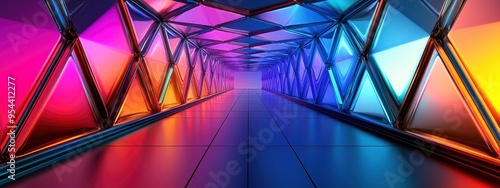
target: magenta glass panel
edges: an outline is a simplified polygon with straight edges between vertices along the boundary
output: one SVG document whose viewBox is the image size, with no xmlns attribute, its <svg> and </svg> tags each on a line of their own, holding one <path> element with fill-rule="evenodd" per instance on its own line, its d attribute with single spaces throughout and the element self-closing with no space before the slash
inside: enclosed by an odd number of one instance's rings
<svg viewBox="0 0 500 188">
<path fill-rule="evenodd" d="M 98 87 L 99 87 L 101 96 L 105 102 L 107 102 L 110 94 L 119 82 L 132 58 L 132 52 L 129 46 L 129 42 L 125 32 L 125 28 L 122 23 L 118 6 L 115 3 L 94 22 L 80 34 L 80 39 L 96 79 Z"/>
<path fill-rule="evenodd" d="M 8 76 L 14 78 L 13 82 L 15 85 L 15 115 L 14 122 L 21 114 L 21 110 L 31 97 L 30 94 L 36 87 L 35 83 L 43 74 L 42 70 L 47 67 L 49 58 L 53 52 L 60 38 L 59 32 L 50 14 L 45 7 L 44 1 L 40 0 L 31 1 L 29 0 L 20 0 L 18 1 L 12 1 L 0 8 L 0 37 L 0 59 L 3 59 L 0 63 L 0 88 L 3 92 L 0 92 L 0 143 L 2 143 L 7 131 L 6 126 L 12 125 L 9 121 L 7 114 L 8 98 Z"/>
<path fill-rule="evenodd" d="M 45 88 L 41 96 L 28 120 L 21 130 L 16 141 L 19 146 L 16 155 L 21 155 L 55 144 L 60 141 L 70 139 L 92 131 L 98 130 L 99 126 L 86 94 L 86 89 L 77 62 L 71 58 L 66 62 L 60 62 L 63 67 L 60 76 L 54 75 L 50 80 L 47 88 Z"/>
<path fill-rule="evenodd" d="M 186 4 L 177 1 L 171 0 L 141 0 L 151 7 L 157 12 L 161 14 L 164 14 L 170 12 L 179 8 L 185 5 Z"/>
<path fill-rule="evenodd" d="M 217 30 L 213 30 L 211 31 L 197 36 L 194 38 L 207 39 L 221 41 L 226 41 L 241 37 L 241 35 L 232 33 L 230 32 L 226 32 Z"/>
</svg>

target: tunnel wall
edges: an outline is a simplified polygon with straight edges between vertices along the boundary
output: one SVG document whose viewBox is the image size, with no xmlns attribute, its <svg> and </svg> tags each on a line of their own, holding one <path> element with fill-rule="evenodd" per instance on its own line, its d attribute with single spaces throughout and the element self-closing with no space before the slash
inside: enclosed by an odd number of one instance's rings
<svg viewBox="0 0 500 188">
<path fill-rule="evenodd" d="M 498 2 L 488 1 L 446 1 L 442 10 L 422 1 L 379 1 L 360 8 L 340 20 L 336 26 L 318 35 L 308 43 L 301 46 L 283 61 L 263 71 L 263 89 L 283 94 L 328 109 L 333 112 L 383 126 L 401 130 L 411 135 L 449 147 L 475 157 L 498 163 L 500 136 L 499 132 L 500 110 L 498 83 L 500 79 L 494 68 L 500 59 L 497 45 L 500 40 L 490 32 L 499 29 L 500 17 L 491 15 L 491 7 L 498 6 Z"/>
<path fill-rule="evenodd" d="M 232 70 L 219 62 L 196 44 L 165 24 L 153 15 L 149 15 L 129 2 L 119 1 L 88 1 L 82 9 L 73 1 L 65 5 L 60 1 L 39 1 L 32 5 L 33 1 L 13 1 L 8 3 L 9 10 L 0 13 L 0 25 L 4 25 L 0 31 L 0 35 L 7 36 L 6 40 L 2 39 L 0 57 L 5 60 L 14 58 L 14 62 L 2 62 L 0 74 L 5 83 L 1 88 L 7 91 L 7 78 L 9 89 L 9 102 L 7 92 L 1 92 L 1 124 L 0 129 L 4 160 L 10 159 L 12 154 L 17 158 L 80 138 L 100 132 L 109 128 L 166 111 L 233 88 Z"/>
</svg>

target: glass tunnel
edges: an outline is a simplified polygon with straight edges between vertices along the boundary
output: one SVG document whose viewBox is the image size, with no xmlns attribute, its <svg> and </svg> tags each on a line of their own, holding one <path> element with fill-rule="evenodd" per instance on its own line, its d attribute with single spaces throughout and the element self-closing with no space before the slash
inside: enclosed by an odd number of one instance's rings
<svg viewBox="0 0 500 188">
<path fill-rule="evenodd" d="M 19 0 L 3 2 L 0 8 L 0 97 L 1 187 L 265 187 L 500 187 L 500 12 L 500 1 L 493 0 L 221 0 Z"/>
</svg>

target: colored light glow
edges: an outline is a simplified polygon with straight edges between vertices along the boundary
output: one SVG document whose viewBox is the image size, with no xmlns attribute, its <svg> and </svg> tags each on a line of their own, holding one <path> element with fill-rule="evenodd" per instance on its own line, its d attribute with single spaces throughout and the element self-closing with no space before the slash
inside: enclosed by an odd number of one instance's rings
<svg viewBox="0 0 500 188">
<path fill-rule="evenodd" d="M 3 61 L 0 66 L 0 77 L 6 83 L 0 87 L 4 92 L 0 92 L 1 101 L 0 114 L 0 143 L 4 144 L 6 141 L 7 126 L 11 125 L 7 116 L 8 98 L 8 88 L 7 80 L 8 76 L 14 78 L 15 90 L 15 105 L 14 110 L 19 118 L 21 110 L 27 103 L 31 97 L 29 93 L 35 90 L 37 81 L 44 75 L 43 69 L 48 66 L 49 57 L 52 55 L 58 42 L 61 38 L 58 30 L 45 6 L 42 1 L 36 3 L 29 1 L 33 6 L 26 7 L 26 1 L 16 1 L 14 2 L 9 2 L 9 8 L 0 11 L 0 35 L 2 38 L 0 41 L 0 57 Z"/>
<path fill-rule="evenodd" d="M 235 88 L 258 89 L 262 88 L 262 72 L 257 71 L 255 72 L 234 72 L 234 86 Z"/>
<path fill-rule="evenodd" d="M 388 6 L 386 13 L 383 17 L 381 24 L 377 32 L 372 49 L 372 53 L 375 53 L 398 46 L 429 36 L 430 31 L 425 30 L 421 27 L 415 22 L 411 19 L 407 17 L 396 8 L 392 6 Z M 397 15 L 399 16 L 392 16 Z"/>
<path fill-rule="evenodd" d="M 162 109 L 164 110 L 177 106 L 181 104 L 180 96 L 180 92 L 176 91 L 175 90 L 175 84 L 174 86 L 175 79 L 170 79 L 172 80 L 169 80 L 165 94 L 162 103 L 161 101 Z M 171 73 L 171 71 L 167 72 L 170 73 Z M 169 75 L 171 74 L 167 74 L 167 76 Z"/>
<path fill-rule="evenodd" d="M 22 155 L 58 142 L 64 140 L 71 139 L 72 137 L 98 130 L 98 124 L 91 106 L 85 93 L 85 89 L 82 83 L 80 72 L 76 63 L 71 57 L 62 70 L 60 77 L 56 78 L 52 78 L 51 82 L 55 85 L 53 89 L 46 89 L 42 95 L 40 100 L 35 108 L 35 112 L 33 113 L 21 132 L 17 141 L 20 146 L 16 155 Z"/>
<path fill-rule="evenodd" d="M 370 6 L 368 10 L 360 12 L 348 20 L 348 23 L 356 32 L 362 38 L 363 42 L 365 42 L 371 26 L 373 22 L 373 19 L 375 15 L 375 12 L 377 3 L 374 3 L 374 5 Z"/>
<path fill-rule="evenodd" d="M 188 92 L 187 98 L 186 99 L 188 102 L 196 100 L 198 95 L 197 86 L 197 81 L 195 76 L 193 73 L 193 76 L 192 76 L 190 84 L 187 92 Z"/>
<path fill-rule="evenodd" d="M 500 122 L 500 96 L 500 75 L 497 68 L 500 57 L 499 51 L 500 37 L 497 32 L 500 30 L 500 18 L 494 9 L 500 5 L 498 1 L 490 0 L 479 0 L 477 1 L 468 1 L 465 5 L 449 34 L 449 39 L 463 62 L 463 64 L 468 72 L 490 111 L 499 126 Z"/>
<path fill-rule="evenodd" d="M 372 56 L 393 96 L 396 100 L 398 104 L 401 104 L 408 90 L 412 79 L 421 57 L 432 28 L 428 22 L 436 21 L 437 17 L 427 9 L 419 2 L 406 2 L 399 4 L 390 2 L 382 18 L 381 24 L 378 29 L 372 50 Z M 405 6 L 412 7 L 412 9 L 406 9 Z M 422 9 L 418 14 L 416 10 Z M 400 63 L 403 59 L 405 63 Z"/>
<path fill-rule="evenodd" d="M 94 74 L 96 78 L 97 84 L 99 88 L 101 96 L 106 103 L 109 99 L 109 96 L 118 85 L 120 79 L 124 74 L 127 69 L 127 65 L 132 61 L 132 55 L 121 52 L 95 42 L 84 39 L 82 39 L 81 42 L 88 59 L 89 63 Z"/>
<path fill-rule="evenodd" d="M 140 43 L 146 34 L 148 30 L 152 25 L 154 22 L 153 20 L 149 20 L 151 19 L 147 16 L 141 13 L 141 11 L 137 9 L 138 8 L 132 6 L 128 6 L 131 19 L 133 24 L 134 30 L 135 33 L 138 41 L 138 43 Z"/>
<path fill-rule="evenodd" d="M 355 104 L 352 109 L 352 113 L 364 115 L 371 118 L 383 120 L 387 119 L 387 114 L 384 109 L 384 107 L 381 102 L 378 93 L 370 76 L 368 72 L 369 71 L 365 71 L 361 81 L 357 96 L 356 97 Z"/>
<path fill-rule="evenodd" d="M 156 36 L 151 46 L 146 54 L 145 61 L 148 71 L 152 81 L 155 93 L 159 93 L 162 81 L 164 78 L 169 61 L 169 57 L 165 48 L 165 41 L 163 41 L 161 30 Z"/>
<path fill-rule="evenodd" d="M 120 17 L 119 9 L 117 5 L 114 5 L 102 15 L 94 22 L 80 34 L 80 39 L 89 40 L 125 53 L 131 53 L 127 36 Z"/>
<path fill-rule="evenodd" d="M 428 40 L 428 36 L 420 39 L 398 46 L 373 54 L 373 58 L 378 67 L 381 71 L 384 79 L 395 96 L 399 103 L 401 103 L 405 96 L 407 92 L 419 62 L 424 49 Z M 401 59 L 405 59 L 405 63 L 401 63 Z"/>
<path fill-rule="evenodd" d="M 325 94 L 322 101 L 323 104 L 328 104 L 335 108 L 338 108 L 337 104 L 343 104 L 341 103 L 337 103 L 337 101 L 335 95 L 336 95 L 334 89 L 333 91 L 333 86 L 332 86 L 329 84 L 326 89 Z"/>
<path fill-rule="evenodd" d="M 160 92 L 161 84 L 166 75 L 167 67 L 168 66 L 164 61 L 160 61 L 145 59 L 145 63 L 146 65 L 152 81 L 153 87 L 155 91 L 155 93 L 159 93 Z"/>
<path fill-rule="evenodd" d="M 332 84 L 335 97 L 336 102 L 338 105 L 342 105 L 343 104 L 343 100 L 340 93 L 337 81 L 336 81 L 334 73 L 332 68 L 328 68 L 329 77 L 330 79 L 330 83 Z"/>
<path fill-rule="evenodd" d="M 145 54 L 147 58 L 150 58 L 159 61 L 167 61 L 167 52 L 164 44 L 166 44 L 163 40 L 162 34 L 160 30 L 157 35 L 155 37 L 153 41 L 151 46 L 146 54 Z"/>
<path fill-rule="evenodd" d="M 323 61 L 324 62 L 318 50 L 315 50 L 314 55 L 312 61 L 312 71 L 316 80 L 314 81 L 318 80 L 320 75 L 323 70 L 324 65 Z"/>
<path fill-rule="evenodd" d="M 475 148 L 487 153 L 491 152 L 482 136 L 481 132 L 478 128 L 478 123 L 475 119 L 472 113 L 453 80 L 452 80 L 439 56 L 434 58 L 435 60 L 430 64 L 429 69 L 425 78 L 425 82 L 422 86 L 420 97 L 413 119 L 409 126 L 409 131 L 419 131 L 434 135 L 437 135 L 436 130 L 440 130 L 439 135 L 446 135 L 447 139 Z"/>
<path fill-rule="evenodd" d="M 353 78 L 355 71 L 356 64 L 358 63 L 359 57 L 354 51 L 351 47 L 353 46 L 349 40 L 344 30 L 339 29 L 341 33 L 338 40 L 339 40 L 336 50 L 335 55 L 335 59 L 333 63 L 334 70 L 336 76 L 337 74 L 338 86 L 340 86 L 337 90 L 341 93 L 339 95 L 343 97 L 338 100 L 343 100 L 348 90 L 348 86 L 349 86 Z M 343 104 L 340 101 L 339 104 Z"/>
<path fill-rule="evenodd" d="M 14 75 L 18 81 L 18 99 L 23 107 L 29 99 L 36 99 L 29 95 L 35 89 L 42 75 L 51 78 L 28 117 L 28 123 L 18 141 L 26 143 L 18 154 L 25 154 L 78 137 L 97 130 L 99 126 L 93 111 L 100 99 L 88 98 L 96 87 L 103 100 L 105 108 L 100 117 L 111 115 L 118 124 L 150 115 L 152 108 L 148 103 L 157 99 L 162 111 L 233 87 L 232 70 L 257 70 L 262 75 L 255 79 L 265 83 L 264 88 L 303 98 L 310 102 L 318 96 L 324 95 L 321 102 L 345 108 L 341 113 L 370 118 L 389 125 L 392 121 L 386 108 L 393 108 L 391 97 L 401 104 L 411 83 L 413 78 L 424 48 L 437 19 L 435 12 L 443 1 L 388 1 L 377 27 L 370 31 L 375 14 L 376 2 L 365 10 L 351 8 L 360 0 L 310 2 L 281 7 L 276 6 L 248 17 L 228 11 L 209 6 L 204 3 L 167 1 L 142 0 L 159 13 L 154 20 L 147 15 L 133 15 L 150 8 L 140 2 L 119 4 L 129 8 L 129 12 L 120 10 L 113 1 L 91 1 L 76 12 L 72 8 L 69 19 L 76 29 L 76 39 L 66 36 L 70 51 L 75 46 L 70 42 L 81 42 L 83 47 L 82 62 L 58 62 L 59 66 L 54 73 L 48 74 L 43 71 L 49 56 L 58 52 L 54 47 L 61 37 L 47 10 L 56 1 L 46 1 L 36 6 L 13 6 L 25 12 L 16 13 L 16 9 L 0 11 L 0 36 L 7 36 L 8 40 L 0 41 L 0 57 L 7 60 L 15 59 L 15 63 L 4 63 L 0 68 L 0 76 Z M 498 1 L 484 1 L 467 2 L 449 37 L 460 61 L 465 67 L 496 120 L 500 121 L 498 91 L 500 77 L 496 75 L 495 62 L 500 61 L 500 56 L 497 52 L 500 39 L 495 32 L 500 30 L 499 18 L 495 12 Z M 449 133 L 449 140 L 479 150 L 487 155 L 495 156 L 488 150 L 480 129 L 474 129 L 477 122 L 470 111 L 476 109 L 472 102 L 463 100 L 469 93 L 458 91 L 445 68 L 452 70 L 452 66 L 444 68 L 433 65 L 432 73 L 429 77 L 431 84 L 416 86 L 425 88 L 416 110 L 417 119 L 410 125 L 410 130 L 420 135 L 428 134 L 431 129 L 442 126 L 448 128 L 447 120 L 439 120 L 437 109 L 446 112 L 443 106 L 459 106 L 457 112 L 470 115 L 463 117 L 462 124 L 468 124 L 458 133 Z M 137 64 L 145 63 L 147 71 L 134 75 L 131 84 L 125 72 Z M 131 32 L 135 32 L 138 38 L 145 45 L 146 52 L 131 48 Z M 210 53 L 209 64 L 205 75 L 202 67 L 203 61 L 196 52 Z M 22 19 L 41 9 L 47 19 L 39 16 L 28 24 Z M 365 61 L 359 59 L 357 52 L 367 52 L 369 70 L 355 70 L 364 69 Z M 373 45 L 365 49 L 360 49 L 367 36 L 373 36 Z M 331 17 L 350 9 L 357 12 L 346 14 L 342 21 Z M 148 36 L 155 32 L 146 32 L 157 23 L 161 29 L 156 36 Z M 200 105 L 200 111 L 228 109 Z M 134 31 L 124 25 L 124 18 L 132 20 Z M 79 66 L 91 68 L 92 74 L 86 76 Z M 26 24 L 37 34 L 32 37 L 27 33 Z M 55 20 L 65 20 L 61 15 L 54 15 Z M 60 28 L 67 32 L 74 32 L 73 28 Z M 385 83 L 375 83 L 380 75 Z M 172 11 L 189 4 L 183 11 Z M 147 93 L 145 88 L 154 88 L 153 93 Z M 433 40 L 441 41 L 441 36 L 433 36 Z M 178 56 L 176 62 L 171 61 L 172 56 Z M 468 154 L 472 151 L 457 147 Z M 392 96 L 385 96 L 385 91 L 390 91 Z M 63 112 L 57 106 L 67 106 Z M 2 127 L 6 118 L 1 116 Z M 197 131 L 191 127 L 189 133 Z M 116 109 L 120 109 L 116 118 Z M 79 3 L 72 1 L 72 6 Z"/>
<path fill-rule="evenodd" d="M 136 76 L 133 80 L 128 91 L 120 111 L 119 120 L 118 118 L 117 123 L 121 123 L 141 118 L 150 114 L 150 110 L 147 104 L 147 97 L 142 86 L 141 86 L 139 78 Z"/>
</svg>

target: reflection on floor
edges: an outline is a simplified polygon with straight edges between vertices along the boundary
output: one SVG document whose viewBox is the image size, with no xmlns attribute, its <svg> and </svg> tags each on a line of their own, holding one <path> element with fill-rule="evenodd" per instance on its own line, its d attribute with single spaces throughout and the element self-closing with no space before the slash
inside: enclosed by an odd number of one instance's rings
<svg viewBox="0 0 500 188">
<path fill-rule="evenodd" d="M 233 90 L 195 106 L 110 143 L 23 178 L 17 180 L 7 187 L 51 187 L 55 188 L 104 187 L 392 187 L 479 187 L 496 187 L 495 182 L 489 181 L 439 160 L 428 157 L 425 152 L 392 142 L 301 106 L 268 92 L 260 90 Z"/>
</svg>

